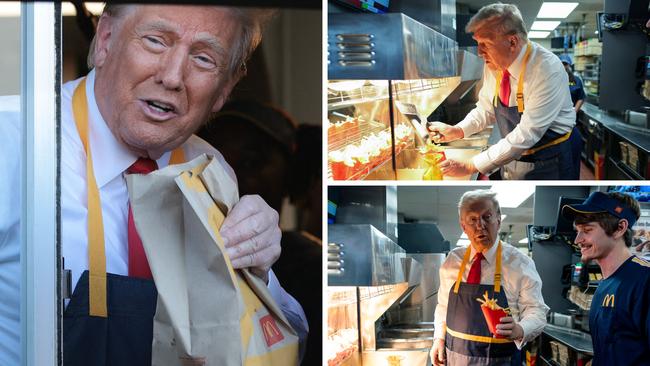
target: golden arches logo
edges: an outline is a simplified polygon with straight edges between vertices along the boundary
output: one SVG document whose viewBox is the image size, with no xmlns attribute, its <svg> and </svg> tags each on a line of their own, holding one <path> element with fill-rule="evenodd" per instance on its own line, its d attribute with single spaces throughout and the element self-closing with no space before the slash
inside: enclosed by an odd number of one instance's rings
<svg viewBox="0 0 650 366">
<path fill-rule="evenodd" d="M 612 307 L 613 309 L 615 302 L 615 295 L 613 294 L 607 294 L 604 298 L 603 300 L 602 307 Z"/>
<path fill-rule="evenodd" d="M 266 315 L 260 319 L 260 325 L 266 342 L 268 347 L 271 347 L 272 345 L 281 341 L 284 339 L 284 335 L 280 331 L 277 325 L 271 315 Z"/>
</svg>

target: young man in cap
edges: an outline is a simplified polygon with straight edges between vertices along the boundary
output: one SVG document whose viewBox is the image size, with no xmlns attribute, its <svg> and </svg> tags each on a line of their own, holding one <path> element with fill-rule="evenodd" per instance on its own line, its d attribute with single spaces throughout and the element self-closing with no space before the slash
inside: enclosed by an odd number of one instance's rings
<svg viewBox="0 0 650 366">
<path fill-rule="evenodd" d="M 638 203 L 629 195 L 614 192 L 608 193 L 594 192 L 581 204 L 564 206 L 561 211 L 565 217 L 573 220 L 577 233 L 575 241 L 581 248 L 581 259 L 584 264 L 594 259 L 600 267 L 604 278 L 597 288 L 592 300 L 589 323 L 592 337 L 594 352 L 593 366 L 604 365 L 650 365 L 650 263 L 631 254 L 629 248 L 632 243 L 632 227 L 641 215 Z"/>
</svg>

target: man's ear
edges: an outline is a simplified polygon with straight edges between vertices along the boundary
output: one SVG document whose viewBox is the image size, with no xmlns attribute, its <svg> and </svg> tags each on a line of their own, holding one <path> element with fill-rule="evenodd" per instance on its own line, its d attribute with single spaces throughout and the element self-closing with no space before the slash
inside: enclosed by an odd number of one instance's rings
<svg viewBox="0 0 650 366">
<path fill-rule="evenodd" d="M 211 112 L 215 113 L 219 111 L 228 99 L 234 87 L 240 80 L 240 75 L 234 75 L 224 82 L 224 83 L 215 102 L 212 107 Z"/>
<path fill-rule="evenodd" d="M 509 42 L 509 46 L 514 49 L 518 46 L 520 40 L 518 36 L 516 35 L 510 35 L 508 38 Z"/>
<path fill-rule="evenodd" d="M 100 17 L 97 27 L 94 45 L 94 58 L 93 62 L 96 67 L 101 67 L 105 62 L 111 46 L 113 26 L 115 22 L 114 18 L 105 14 Z"/>
<path fill-rule="evenodd" d="M 618 226 L 616 230 L 612 235 L 615 239 L 622 238 L 626 232 L 628 228 L 628 222 L 626 219 L 622 219 L 618 221 Z"/>
</svg>

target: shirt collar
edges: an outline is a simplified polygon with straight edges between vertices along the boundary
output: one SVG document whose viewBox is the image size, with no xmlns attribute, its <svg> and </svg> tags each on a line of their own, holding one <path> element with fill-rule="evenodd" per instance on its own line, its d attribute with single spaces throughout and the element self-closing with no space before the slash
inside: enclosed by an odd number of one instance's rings
<svg viewBox="0 0 650 366">
<path fill-rule="evenodd" d="M 528 44 L 525 44 L 520 51 L 519 55 L 517 57 L 507 69 L 510 74 L 512 79 L 517 80 L 519 79 L 520 73 L 523 66 L 523 61 L 524 57 Z"/>
<path fill-rule="evenodd" d="M 495 242 L 490 248 L 487 252 L 484 253 L 484 257 L 487 263 L 487 264 L 491 264 L 495 262 L 496 256 L 496 250 L 499 243 L 499 239 L 497 238 Z M 477 252 L 476 251 L 473 246 L 472 247 L 470 243 L 471 249 L 470 258 L 473 262 L 473 260 Z"/>
<path fill-rule="evenodd" d="M 117 140 L 103 118 L 98 108 L 94 93 L 95 71 L 93 68 L 87 76 L 86 81 L 86 91 L 88 107 L 89 139 L 90 146 L 92 153 L 94 171 L 97 185 L 100 188 L 122 174 L 128 168 L 139 158 L 125 146 Z M 157 162 L 159 167 L 162 168 L 168 164 L 170 153 L 168 152 L 163 155 Z"/>
</svg>

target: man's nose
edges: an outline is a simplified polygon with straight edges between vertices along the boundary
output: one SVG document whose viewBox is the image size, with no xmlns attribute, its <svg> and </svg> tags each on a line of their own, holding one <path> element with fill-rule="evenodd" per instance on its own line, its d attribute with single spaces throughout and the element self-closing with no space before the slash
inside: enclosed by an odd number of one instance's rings
<svg viewBox="0 0 650 366">
<path fill-rule="evenodd" d="M 579 244 L 583 241 L 584 237 L 583 239 L 583 234 L 580 232 L 578 232 L 575 239 L 574 238 L 574 242 L 575 244 Z"/>
<path fill-rule="evenodd" d="M 182 90 L 184 85 L 184 75 L 186 64 L 188 59 L 182 49 L 178 48 L 172 48 L 161 58 L 160 63 L 156 77 L 156 82 L 162 84 L 166 89 L 178 91 Z"/>
</svg>

